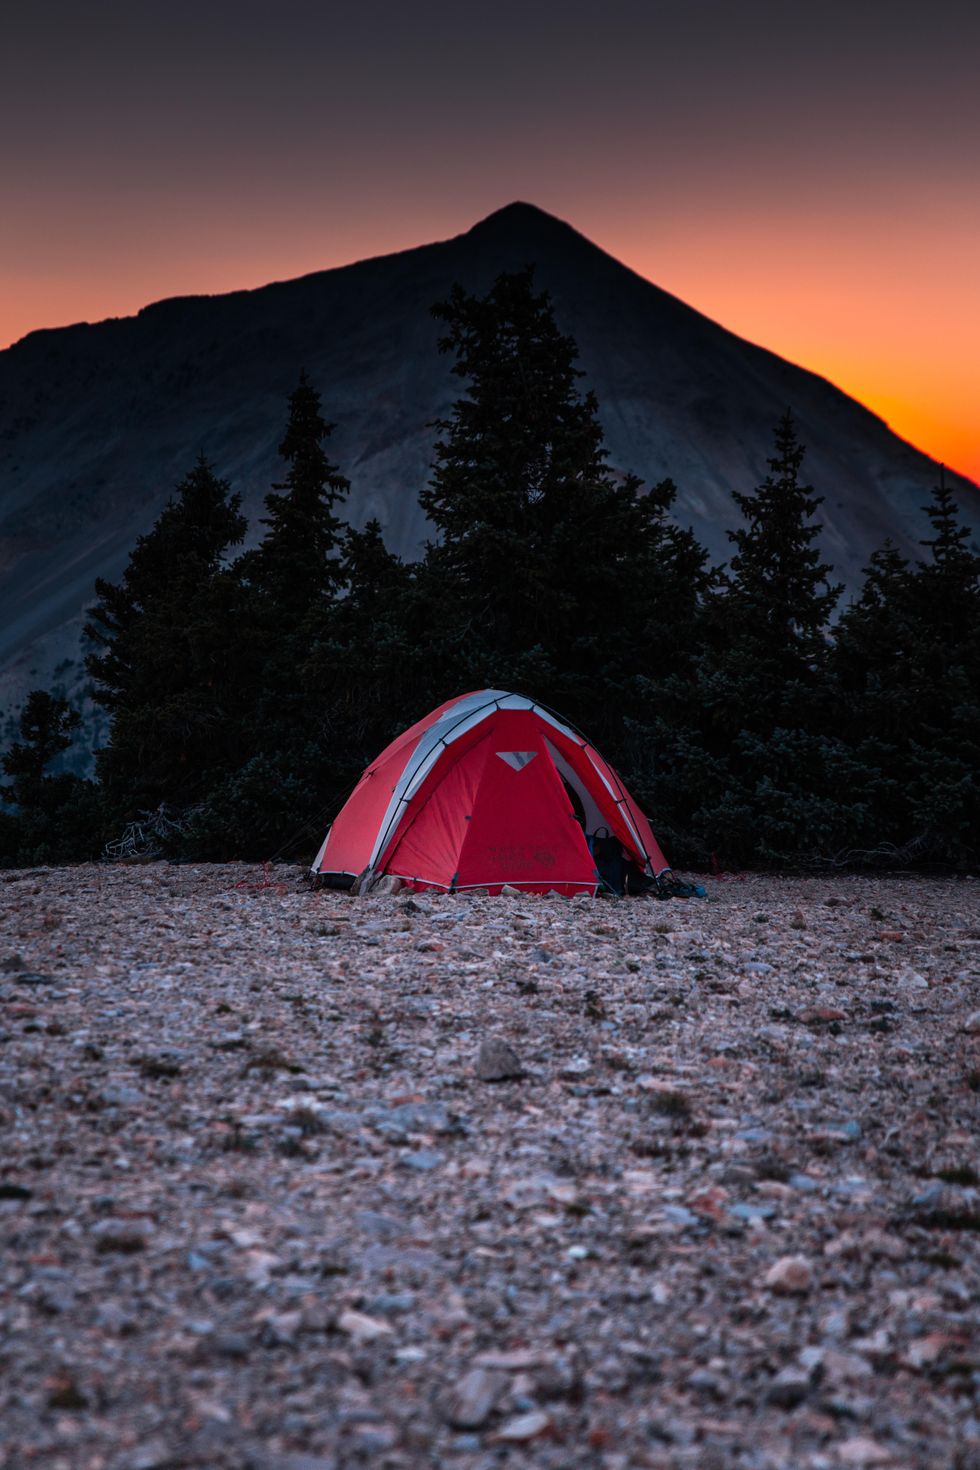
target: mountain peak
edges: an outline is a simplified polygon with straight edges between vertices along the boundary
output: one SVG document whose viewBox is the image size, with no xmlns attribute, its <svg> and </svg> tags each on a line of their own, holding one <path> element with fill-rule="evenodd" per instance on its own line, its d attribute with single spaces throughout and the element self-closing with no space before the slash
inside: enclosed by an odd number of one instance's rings
<svg viewBox="0 0 980 1470">
<path fill-rule="evenodd" d="M 539 234 L 545 232 L 573 235 L 577 233 L 570 225 L 537 206 L 524 201 L 513 201 L 493 212 L 473 225 L 468 234 L 526 233 L 532 231 Z"/>
</svg>

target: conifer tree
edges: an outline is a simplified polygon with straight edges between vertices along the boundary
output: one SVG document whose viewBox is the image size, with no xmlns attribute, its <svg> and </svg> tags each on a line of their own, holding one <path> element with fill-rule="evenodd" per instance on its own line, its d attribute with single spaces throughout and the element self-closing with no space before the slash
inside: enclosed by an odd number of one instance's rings
<svg viewBox="0 0 980 1470">
<path fill-rule="evenodd" d="M 266 498 L 265 534 L 258 547 L 239 558 L 234 571 L 241 604 L 238 742 L 238 762 L 225 778 L 214 785 L 194 819 L 187 851 L 202 856 L 270 857 L 318 811 L 323 791 L 333 785 L 336 750 L 334 711 L 338 697 L 336 661 L 324 654 L 315 679 L 308 677 L 312 649 L 332 649 L 337 596 L 343 584 L 344 526 L 334 511 L 347 494 L 350 484 L 328 457 L 323 445 L 334 427 L 323 418 L 320 395 L 303 372 L 290 397 L 286 429 L 278 450 L 286 464 L 285 477 Z"/>
<path fill-rule="evenodd" d="M 12 778 L 11 794 L 15 802 L 23 804 L 33 784 L 44 778 L 47 768 L 56 757 L 67 750 L 81 722 L 78 712 L 70 707 L 67 701 L 40 690 L 30 693 L 20 718 L 20 740 L 12 744 L 0 762 L 5 775 Z"/>
<path fill-rule="evenodd" d="M 702 608 L 700 645 L 685 665 L 657 690 L 658 713 L 646 741 L 648 775 L 641 788 L 661 820 L 666 839 L 691 858 L 704 862 L 714 852 L 725 862 L 775 862 L 827 855 L 861 835 L 868 814 L 860 792 L 858 763 L 835 731 L 828 661 L 829 618 L 839 594 L 814 543 L 820 528 L 812 519 L 822 500 L 799 478 L 804 452 L 791 413 L 778 422 L 769 472 L 753 493 L 734 493 L 746 524 L 728 534 L 736 549 L 729 572 L 719 575 Z"/>
<path fill-rule="evenodd" d="M 228 549 L 242 540 L 246 526 L 238 498 L 201 455 L 149 533 L 140 537 L 119 583 L 96 582 L 98 601 L 90 611 L 86 632 L 95 647 L 85 663 L 95 682 L 95 698 L 112 714 L 109 741 L 97 757 L 97 772 L 113 808 L 125 814 L 167 803 L 180 807 L 201 797 L 214 770 L 224 768 L 235 740 L 228 707 L 234 696 L 233 670 L 241 633 L 238 625 L 235 583 L 223 564 Z"/>
<path fill-rule="evenodd" d="M 416 662 L 417 646 L 412 620 L 418 611 L 418 602 L 413 596 L 413 572 L 386 548 L 379 521 L 372 519 L 362 530 L 346 529 L 338 562 L 342 594 L 327 617 L 320 618 L 300 675 L 303 686 L 329 693 L 321 706 L 330 759 L 326 762 L 332 786 L 347 786 L 402 727 L 418 696 Z"/>
<path fill-rule="evenodd" d="M 265 499 L 267 514 L 260 523 L 267 528 L 261 544 L 247 560 L 245 570 L 252 587 L 271 604 L 281 631 L 292 632 L 309 613 L 330 599 L 336 591 L 340 574 L 338 555 L 344 525 L 333 512 L 349 491 L 349 482 L 327 456 L 323 444 L 335 427 L 322 416 L 320 396 L 303 372 L 290 398 L 287 428 L 278 449 L 287 466 L 285 478 Z"/>
<path fill-rule="evenodd" d="M 826 647 L 826 630 L 842 588 L 829 584 L 830 565 L 822 561 L 815 542 L 821 528 L 813 519 L 823 499 L 799 479 L 804 452 L 792 413 L 787 411 L 775 428 L 775 453 L 769 460 L 769 473 L 752 494 L 734 492 L 734 498 L 745 519 L 745 525 L 727 534 L 737 549 L 731 560 L 730 586 L 725 602 L 725 619 L 737 642 L 745 645 L 762 659 L 766 677 L 776 683 L 780 676 L 791 681 L 814 671 Z"/>
<path fill-rule="evenodd" d="M 452 371 L 467 387 L 440 428 L 431 480 L 419 499 L 440 534 L 415 582 L 415 593 L 431 608 L 432 624 L 426 638 L 427 697 L 434 701 L 479 682 L 526 690 L 555 703 L 599 739 L 622 736 L 621 722 L 611 714 L 614 688 L 635 677 L 637 661 L 654 667 L 674 652 L 654 635 L 665 618 L 673 619 L 679 646 L 703 578 L 704 552 L 668 519 L 675 489 L 668 482 L 645 494 L 635 476 L 617 476 L 609 469 L 595 394 L 581 391 L 576 342 L 558 329 L 548 293 L 535 292 L 533 268 L 500 275 L 486 296 L 477 298 L 458 286 L 432 310 L 447 327 L 439 348 L 455 357 Z"/>
<path fill-rule="evenodd" d="M 925 511 L 934 533 L 922 541 L 930 555 L 912 566 L 888 543 L 872 556 L 861 597 L 843 614 L 836 632 L 834 658 L 842 722 L 851 742 L 872 777 L 874 849 L 900 851 L 906 861 L 931 859 L 954 864 L 976 862 L 980 824 L 980 555 L 970 549 L 968 529 L 960 523 L 952 496 L 942 480 Z"/>
<path fill-rule="evenodd" d="M 328 697 L 325 689 L 310 691 L 297 677 L 313 643 L 323 640 L 344 575 L 341 557 L 344 527 L 333 511 L 349 491 L 349 482 L 328 459 L 323 444 L 334 428 L 322 416 L 320 396 L 303 373 L 290 397 L 287 426 L 279 448 L 287 467 L 286 477 L 266 499 L 265 535 L 259 546 L 240 560 L 239 569 L 249 606 L 251 637 L 252 732 L 249 747 L 271 753 L 277 759 L 299 759 L 321 726 Z"/>
<path fill-rule="evenodd" d="M 20 740 L 14 742 L 0 760 L 0 767 L 11 783 L 0 787 L 0 804 L 10 803 L 16 811 L 0 811 L 0 864 L 32 865 L 47 862 L 64 862 L 96 857 L 102 839 L 98 795 L 92 783 L 68 772 L 51 774 L 48 767 L 69 748 L 82 720 L 66 700 L 37 689 L 29 695 L 19 720 Z"/>
</svg>

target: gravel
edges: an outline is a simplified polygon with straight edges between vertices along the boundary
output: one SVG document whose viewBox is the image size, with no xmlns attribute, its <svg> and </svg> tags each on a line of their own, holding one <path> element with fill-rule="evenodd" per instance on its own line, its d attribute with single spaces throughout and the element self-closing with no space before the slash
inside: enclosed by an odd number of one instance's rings
<svg viewBox="0 0 980 1470">
<path fill-rule="evenodd" d="M 980 1462 L 980 1009 L 980 883 L 969 879 L 752 877 L 709 882 L 709 899 L 671 902 L 310 892 L 294 867 L 154 865 L 0 873 L 0 1464 L 13 1470 L 351 1470 L 358 1466 L 623 1470 L 834 1470 L 846 1466 L 974 1470 Z"/>
</svg>

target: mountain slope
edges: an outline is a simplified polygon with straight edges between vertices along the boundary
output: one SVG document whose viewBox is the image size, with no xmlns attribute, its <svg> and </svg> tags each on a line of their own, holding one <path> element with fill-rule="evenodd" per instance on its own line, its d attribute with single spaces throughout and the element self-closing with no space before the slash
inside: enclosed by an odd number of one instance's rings
<svg viewBox="0 0 980 1470">
<path fill-rule="evenodd" d="M 825 496 L 824 551 L 847 583 L 855 586 L 869 554 L 888 534 L 908 553 L 924 533 L 920 509 L 938 472 L 933 462 L 893 435 L 882 421 L 825 381 L 735 336 L 627 269 L 560 221 L 530 206 L 515 203 L 454 239 L 247 292 L 163 301 L 131 318 L 34 333 L 0 354 L 0 705 L 7 705 L 77 652 L 79 617 L 97 575 L 117 575 L 138 532 L 148 528 L 175 484 L 201 449 L 243 494 L 253 519 L 280 467 L 276 451 L 288 393 L 305 366 L 337 427 L 330 451 L 354 484 L 348 514 L 356 524 L 378 515 L 395 550 L 412 555 L 427 534 L 416 498 L 430 459 L 433 419 L 444 413 L 460 388 L 435 348 L 439 330 L 428 309 L 456 281 L 484 290 L 499 270 L 536 262 L 539 282 L 553 293 L 559 324 L 578 339 L 588 382 L 598 394 L 612 462 L 652 482 L 670 473 L 681 489 L 677 513 L 719 559 L 729 554 L 725 533 L 736 517 L 730 490 L 751 488 L 764 472 L 774 421 L 789 404 L 800 421 L 808 477 Z M 952 478 L 969 520 L 980 531 L 980 495 L 968 481 Z"/>
</svg>

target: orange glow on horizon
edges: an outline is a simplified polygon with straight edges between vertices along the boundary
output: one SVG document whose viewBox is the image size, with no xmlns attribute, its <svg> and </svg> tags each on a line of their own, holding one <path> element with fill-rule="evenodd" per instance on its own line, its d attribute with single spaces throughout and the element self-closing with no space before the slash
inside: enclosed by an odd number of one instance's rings
<svg viewBox="0 0 980 1470">
<path fill-rule="evenodd" d="M 735 333 L 823 376 L 884 419 L 895 433 L 980 486 L 980 292 L 964 294 L 964 282 L 976 271 L 967 259 L 922 264 L 923 239 L 908 237 L 884 259 L 874 238 L 836 258 L 827 247 L 828 229 L 812 242 L 799 221 L 788 223 L 789 251 L 776 250 L 765 220 L 741 221 L 722 238 L 712 220 L 686 215 L 666 226 L 634 218 L 616 222 L 614 210 L 549 206 L 629 267 Z M 284 251 L 273 223 L 235 250 L 219 238 L 128 252 L 121 268 L 119 258 L 107 259 L 94 237 L 76 256 L 73 279 L 43 270 L 0 283 L 0 344 L 8 345 L 35 329 L 129 315 L 166 296 L 213 294 L 260 286 L 460 233 L 478 216 L 460 217 L 458 205 L 422 212 L 397 211 L 342 229 L 311 229 Z"/>
</svg>

